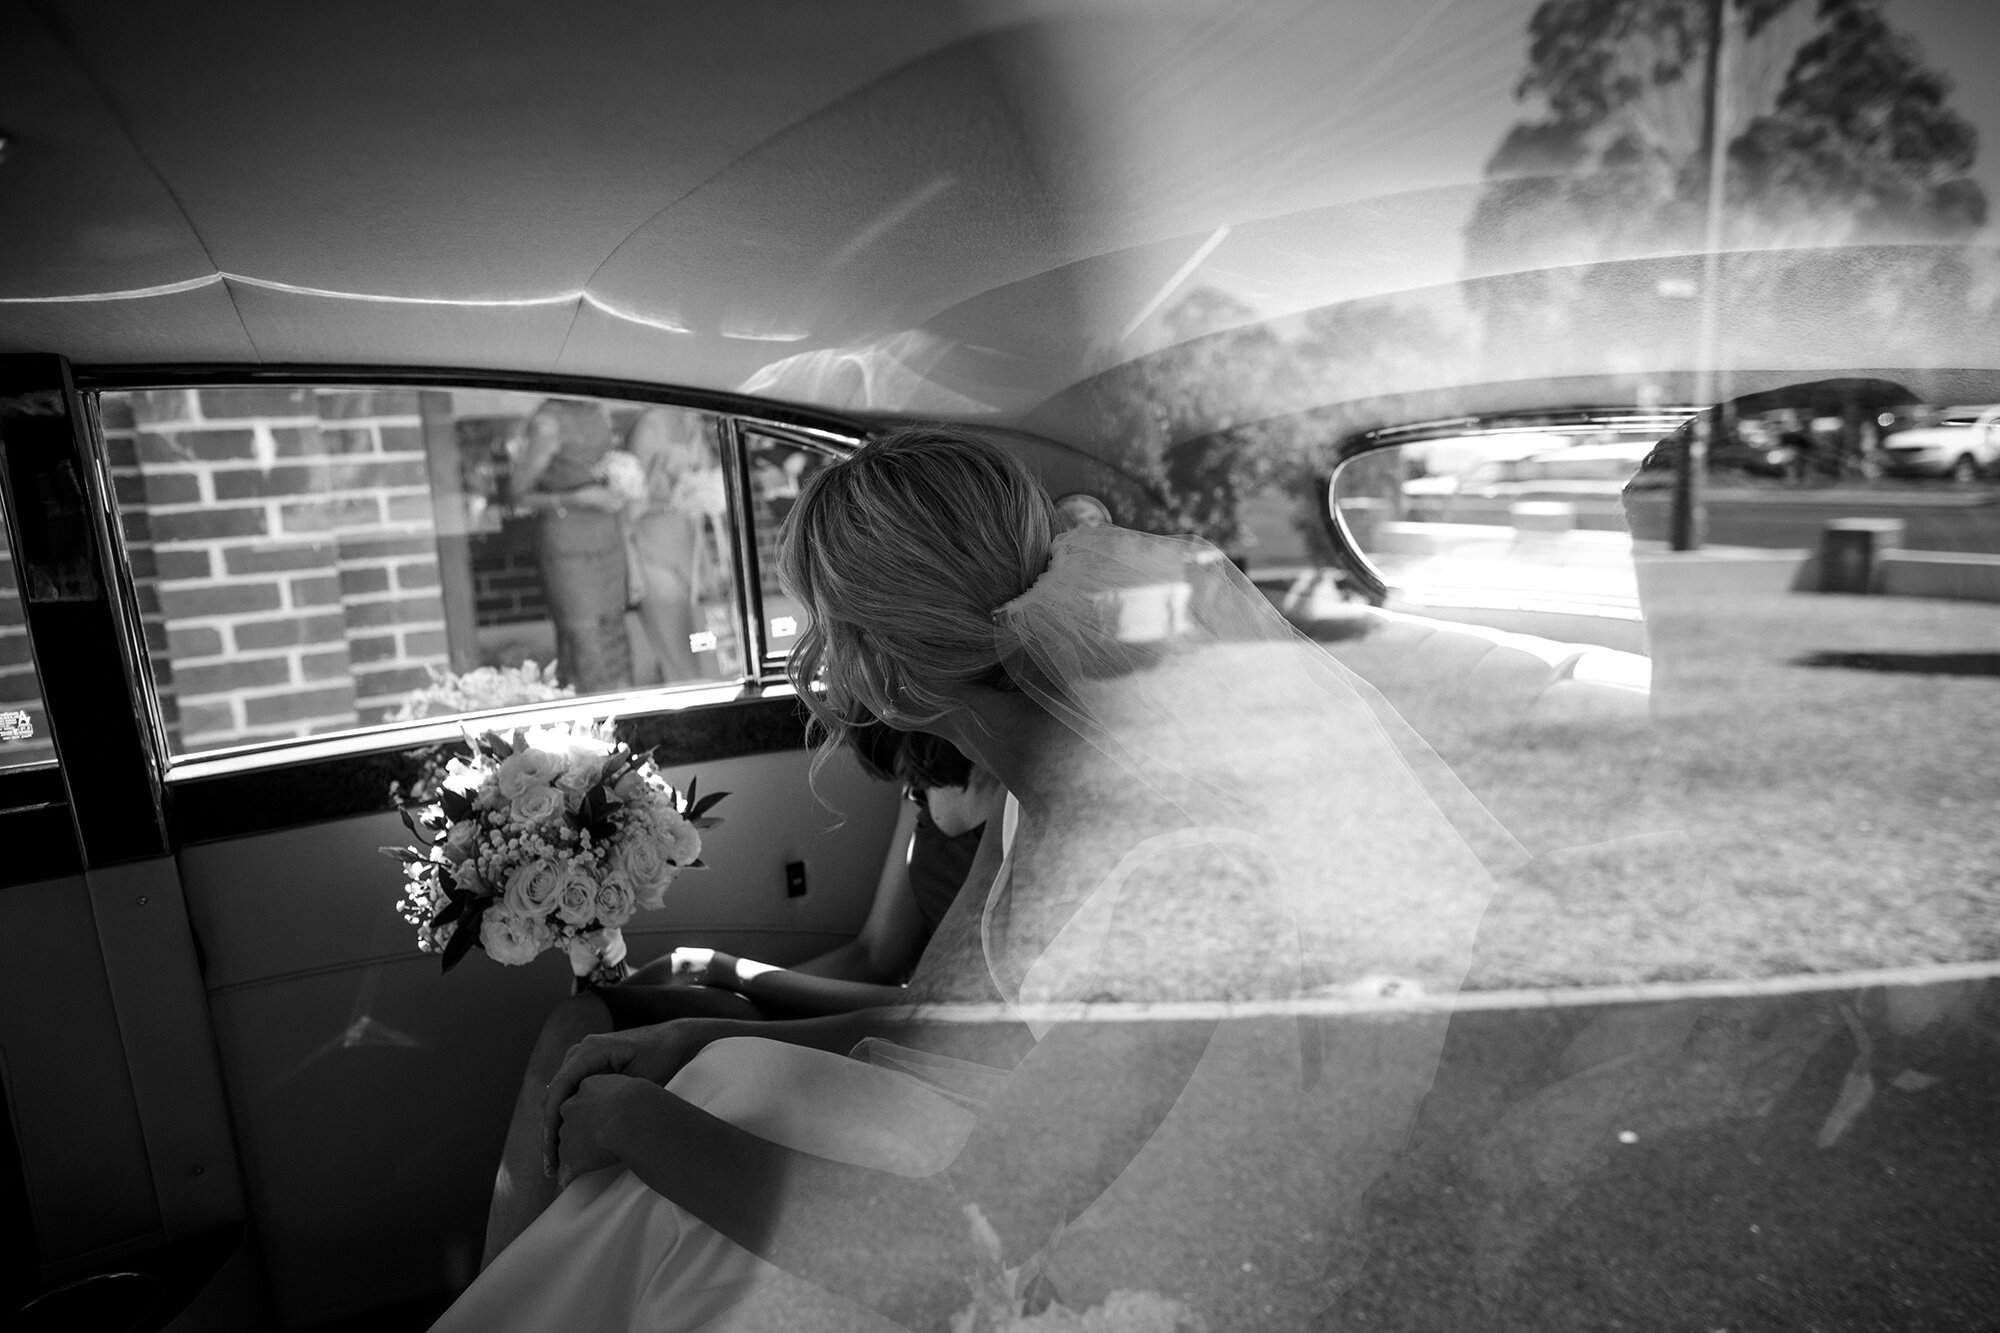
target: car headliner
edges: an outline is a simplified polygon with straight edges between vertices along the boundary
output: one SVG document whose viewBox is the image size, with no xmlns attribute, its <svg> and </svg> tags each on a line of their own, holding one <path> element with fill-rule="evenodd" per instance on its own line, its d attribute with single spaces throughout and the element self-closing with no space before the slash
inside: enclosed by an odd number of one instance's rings
<svg viewBox="0 0 2000 1333">
<path fill-rule="evenodd" d="M 1324 308 L 1453 305 L 1509 263 L 1469 273 L 1460 236 L 1493 144 L 1523 109 L 1515 100 L 1532 0 L 1432 7 L 1284 0 L 1260 4 L 733 0 L 665 6 L 445 2 L 300 5 L 224 0 L 195 7 L 0 0 L 9 40 L 1 50 L 0 350 L 60 351 L 81 364 L 429 366 L 640 380 L 853 411 L 979 418 L 1088 440 L 1091 377 L 1190 336 L 1164 314 L 1197 286 L 1226 290 L 1239 306 L 1199 336 Z M 1635 368 L 1686 402 L 1690 367 L 1616 365 L 1581 335 L 1497 364 L 1451 357 L 1339 385 L 1340 426 L 1551 403 L 1631 401 Z M 1899 344 L 1888 327 L 1833 337 L 1803 314 L 1794 344 L 1735 367 L 1738 392 L 1815 369 L 2000 365 L 1989 339 L 1948 356 Z M 1655 304 L 1656 268 L 1687 257 L 1595 248 L 1566 258 L 1544 246 L 1516 268 L 1626 267 L 1635 298 Z M 1868 254 L 1828 250 L 1827 285 Z"/>
</svg>

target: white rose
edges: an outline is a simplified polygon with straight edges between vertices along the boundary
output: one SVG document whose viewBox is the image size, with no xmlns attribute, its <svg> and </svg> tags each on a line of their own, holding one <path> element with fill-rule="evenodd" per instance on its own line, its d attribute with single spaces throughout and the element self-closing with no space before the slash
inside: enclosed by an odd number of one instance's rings
<svg viewBox="0 0 2000 1333">
<path fill-rule="evenodd" d="M 597 886 L 595 905 L 597 919 L 606 927 L 621 927 L 634 913 L 637 907 L 636 896 L 631 882 L 621 873 L 615 870 L 606 874 Z"/>
<path fill-rule="evenodd" d="M 672 824 L 661 827 L 656 834 L 662 853 L 677 866 L 690 865 L 700 857 L 702 848 L 700 832 L 685 820 L 677 820 Z"/>
<path fill-rule="evenodd" d="M 623 876 L 632 889 L 639 903 L 650 910 L 661 905 L 665 891 L 675 878 L 676 868 L 665 854 L 661 846 L 651 838 L 635 831 L 615 845 L 610 860 L 612 871 Z"/>
<path fill-rule="evenodd" d="M 572 757 L 568 765 L 556 780 L 554 784 L 566 793 L 582 796 L 596 781 L 602 772 L 602 760 L 595 756 L 580 754 Z"/>
<path fill-rule="evenodd" d="M 555 901 L 560 885 L 559 868 L 547 860 L 537 859 L 521 863 L 508 877 L 502 898 L 505 911 L 519 916 L 540 918 L 546 915 Z"/>
<path fill-rule="evenodd" d="M 561 872 L 554 907 L 562 920 L 573 926 L 589 925 L 598 912 L 596 908 L 598 883 L 589 871 L 577 863 L 571 861 Z"/>
<path fill-rule="evenodd" d="M 531 747 L 513 754 L 501 763 L 496 778 L 496 784 L 500 794 L 509 800 L 513 800 L 532 787 L 549 785 L 563 769 L 563 758 L 547 751 Z"/>
<path fill-rule="evenodd" d="M 643 775 L 636 768 L 629 770 L 619 778 L 612 788 L 612 794 L 622 802 L 630 802 L 643 799 L 649 790 L 649 785 Z"/>
<path fill-rule="evenodd" d="M 485 894 L 487 887 L 474 862 L 468 860 L 458 865 L 453 874 L 454 888 L 478 894 Z"/>
<path fill-rule="evenodd" d="M 521 965 L 532 961 L 553 939 L 545 922 L 536 917 L 524 917 L 505 912 L 488 911 L 482 918 L 480 929 L 480 944 L 496 962 L 509 965 Z"/>
<path fill-rule="evenodd" d="M 533 827 L 558 817 L 566 807 L 563 794 L 553 787 L 542 785 L 527 788 L 512 798 L 509 813 L 511 819 L 520 825 Z"/>
<path fill-rule="evenodd" d="M 460 820 L 451 826 L 441 844 L 445 859 L 455 866 L 465 861 L 472 853 L 477 844 L 480 832 L 479 825 L 473 820 Z"/>
</svg>

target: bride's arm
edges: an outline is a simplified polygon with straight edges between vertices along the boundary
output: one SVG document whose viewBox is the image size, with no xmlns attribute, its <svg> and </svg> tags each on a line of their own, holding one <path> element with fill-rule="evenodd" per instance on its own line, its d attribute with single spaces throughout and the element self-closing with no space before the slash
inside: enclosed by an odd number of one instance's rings
<svg viewBox="0 0 2000 1333">
<path fill-rule="evenodd" d="M 591 1077 L 561 1110 L 565 1168 L 572 1173 L 620 1162 L 652 1188 L 739 1244 L 800 1277 L 872 1306 L 889 1293 L 955 1280 L 974 1266 L 962 1206 L 975 1202 L 1002 1235 L 1012 1264 L 1046 1244 L 1057 1225 L 1075 1217 L 1114 1182 L 1173 1106 L 1208 1042 L 1213 1023 L 1079 1023 L 1052 1030 L 1016 1070 L 953 1164 L 936 1177 L 910 1178 L 840 1163 L 780 1146 L 713 1116 L 647 1080 Z"/>
</svg>

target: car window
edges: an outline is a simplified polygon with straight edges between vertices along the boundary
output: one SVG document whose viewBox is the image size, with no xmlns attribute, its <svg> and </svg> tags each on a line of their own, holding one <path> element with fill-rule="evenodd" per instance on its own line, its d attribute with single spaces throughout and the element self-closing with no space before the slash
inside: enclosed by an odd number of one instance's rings
<svg viewBox="0 0 2000 1333">
<path fill-rule="evenodd" d="M 1593 639 L 1627 651 L 1640 647 L 1638 599 L 1633 573 L 1631 536 L 1619 495 L 1652 437 L 1616 441 L 1616 432 L 1583 431 L 1529 459 L 1517 458 L 1522 436 L 1498 426 L 1485 436 L 1452 436 L 1447 448 L 1469 484 L 1450 491 L 1421 485 L 1439 443 L 1423 440 L 1356 454 L 1335 471 L 1330 489 L 1331 508 L 1388 588 L 1388 607 L 1449 619 L 1477 621 L 1532 619 L 1533 631 L 1561 639 Z"/>
<path fill-rule="evenodd" d="M 742 672 L 722 431 L 712 415 L 669 407 L 483 389 L 258 385 L 102 392 L 98 407 L 172 752 L 178 755 L 559 698 L 731 680 Z"/>
<path fill-rule="evenodd" d="M 758 607 L 764 651 L 768 659 L 787 656 L 808 622 L 807 610 L 785 594 L 780 584 L 777 558 L 784 521 L 798 498 L 803 482 L 835 456 L 827 448 L 755 429 L 745 429 L 744 450 L 749 472 L 749 506 L 760 575 Z"/>
<path fill-rule="evenodd" d="M 5 530 L 0 527 L 0 771 L 51 763 L 54 759 L 36 666 L 34 661 L 15 566 Z"/>
</svg>

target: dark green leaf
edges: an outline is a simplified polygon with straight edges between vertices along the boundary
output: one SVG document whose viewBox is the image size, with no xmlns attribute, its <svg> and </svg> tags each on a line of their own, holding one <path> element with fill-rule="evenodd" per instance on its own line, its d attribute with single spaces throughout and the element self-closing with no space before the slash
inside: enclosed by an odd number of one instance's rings
<svg viewBox="0 0 2000 1333">
<path fill-rule="evenodd" d="M 727 791 L 712 793 L 698 801 L 692 803 L 687 813 L 690 818 L 698 818 L 704 815 L 716 804 L 729 795 Z M 689 796 L 693 796 L 691 787 Z"/>
<path fill-rule="evenodd" d="M 440 808 L 446 819 L 454 823 L 468 818 L 473 810 L 470 799 L 461 793 L 448 788 L 441 790 L 438 797 Z"/>
<path fill-rule="evenodd" d="M 477 941 L 480 921 L 490 900 L 479 901 L 457 926 L 443 953 L 442 971 L 448 973 L 465 955 Z"/>
</svg>

